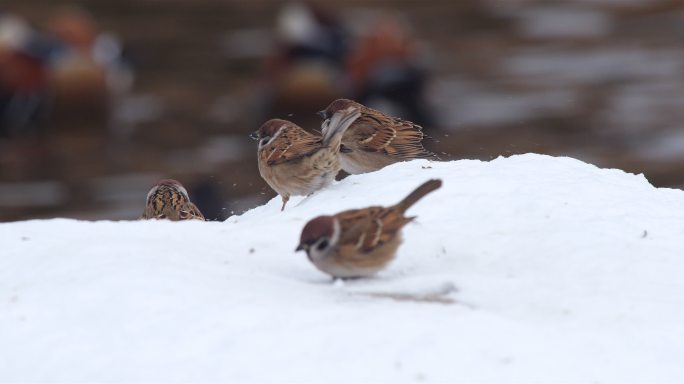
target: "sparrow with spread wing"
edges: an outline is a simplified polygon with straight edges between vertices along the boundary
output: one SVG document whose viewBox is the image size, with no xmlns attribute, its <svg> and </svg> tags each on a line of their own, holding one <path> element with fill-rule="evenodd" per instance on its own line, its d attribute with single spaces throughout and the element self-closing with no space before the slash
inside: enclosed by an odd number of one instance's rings
<svg viewBox="0 0 684 384">
<path fill-rule="evenodd" d="M 425 136 L 420 126 L 408 121 L 386 115 L 379 111 L 347 99 L 336 99 L 326 109 L 318 113 L 324 120 L 322 131 L 326 133 L 326 123 L 338 113 L 352 107 L 360 110 L 360 115 L 343 134 L 340 152 L 342 169 L 351 174 L 357 174 L 375 171 L 394 163 L 418 158 L 437 159 L 436 155 L 426 150 L 423 146 L 422 141 Z"/>
<path fill-rule="evenodd" d="M 283 202 L 282 211 L 292 195 L 308 195 L 329 185 L 334 179 L 341 168 L 339 156 L 340 145 L 342 136 L 351 123 L 358 118 L 359 112 L 356 108 L 350 107 L 340 112 L 325 124 L 325 132 L 320 136 L 309 133 L 292 122 L 279 119 L 272 119 L 263 124 L 251 137 L 258 140 L 258 164 L 260 175 L 281 197 Z"/>
</svg>

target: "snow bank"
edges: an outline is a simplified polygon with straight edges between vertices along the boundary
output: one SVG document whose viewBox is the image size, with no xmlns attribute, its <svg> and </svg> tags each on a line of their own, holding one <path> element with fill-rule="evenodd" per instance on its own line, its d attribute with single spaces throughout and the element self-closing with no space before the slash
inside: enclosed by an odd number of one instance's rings
<svg viewBox="0 0 684 384">
<path fill-rule="evenodd" d="M 279 212 L 280 198 L 225 222 L 83 222 L 61 219 L 0 224 L 0 381 L 85 381 L 358 382 L 576 382 L 624 383 L 641 382 L 678 382 L 684 379 L 681 353 L 684 341 L 684 191 L 653 188 L 644 177 L 595 167 L 573 159 L 529 154 L 485 162 L 467 160 L 439 163 L 421 161 L 397 164 L 376 173 L 349 177 L 312 197 L 293 199 L 284 213 Z M 293 253 L 302 225 L 315 215 L 374 204 L 392 204 L 428 178 L 443 178 L 444 187 L 419 202 L 408 212 L 418 216 L 417 222 L 408 226 L 398 259 L 376 278 L 334 284 L 307 262 L 305 255 Z"/>
</svg>

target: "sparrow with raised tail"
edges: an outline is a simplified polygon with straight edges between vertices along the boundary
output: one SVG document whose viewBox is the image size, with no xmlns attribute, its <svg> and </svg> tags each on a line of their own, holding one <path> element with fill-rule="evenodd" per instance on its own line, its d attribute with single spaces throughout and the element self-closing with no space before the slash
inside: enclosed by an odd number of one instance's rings
<svg viewBox="0 0 684 384">
<path fill-rule="evenodd" d="M 360 112 L 355 108 L 351 107 L 341 111 L 326 123 L 326 131 L 321 137 L 307 132 L 302 128 L 291 122 L 279 119 L 272 119 L 263 124 L 251 137 L 258 140 L 258 164 L 260 175 L 281 197 L 283 202 L 282 211 L 292 195 L 308 195 L 331 184 L 341 168 L 339 157 L 339 150 L 342 136 L 344 132 L 354 120 L 358 118 Z"/>
<path fill-rule="evenodd" d="M 404 217 L 405 211 L 425 195 L 437 189 L 443 184 L 440 179 L 433 179 L 424 183 L 397 204 L 389 207 L 376 206 L 360 209 L 347 210 L 331 216 L 320 216 L 313 219 L 306 224 L 302 231 L 299 244 L 296 251 L 305 250 L 310 261 L 320 270 L 336 278 L 346 278 L 367 277 L 373 275 L 382 269 L 392 261 L 401 242 L 401 229 L 416 217 Z"/>
<path fill-rule="evenodd" d="M 152 219 L 167 219 L 172 221 L 187 220 L 205 220 L 204 216 L 196 206 L 190 200 L 187 191 L 180 182 L 172 179 L 163 179 L 156 183 L 147 194 L 146 205 L 141 218 L 145 220 Z"/>
<path fill-rule="evenodd" d="M 436 155 L 426 150 L 422 145 L 422 141 L 425 136 L 422 131 L 422 127 L 411 122 L 394 117 L 388 116 L 381 112 L 348 99 L 336 99 L 326 109 L 317 113 L 324 119 L 322 130 L 324 135 L 326 131 L 326 123 L 338 113 L 352 107 L 359 109 L 360 115 L 347 130 L 342 138 L 341 157 L 341 164 L 343 169 L 350 174 L 357 174 L 375 171 L 394 163 L 413 159 L 426 158 L 437 159 Z"/>
</svg>

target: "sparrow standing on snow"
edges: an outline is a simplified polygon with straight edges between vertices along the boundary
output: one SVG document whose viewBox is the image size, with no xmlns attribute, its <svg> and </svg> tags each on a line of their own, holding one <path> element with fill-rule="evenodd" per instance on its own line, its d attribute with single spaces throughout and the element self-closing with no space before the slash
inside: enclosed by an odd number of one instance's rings
<svg viewBox="0 0 684 384">
<path fill-rule="evenodd" d="M 397 204 L 386 208 L 377 206 L 344 211 L 332 216 L 320 216 L 309 221 L 302 230 L 299 247 L 295 251 L 305 250 L 310 261 L 320 270 L 336 278 L 346 278 L 367 277 L 375 274 L 392 261 L 401 242 L 401 229 L 416 217 L 404 217 L 405 211 L 425 195 L 439 188 L 442 184 L 442 180 L 434 179 L 424 183 Z"/>
<path fill-rule="evenodd" d="M 334 179 L 341 168 L 339 157 L 339 152 L 342 135 L 349 126 L 359 115 L 359 111 L 352 107 L 342 110 L 325 124 L 326 130 L 322 137 L 307 132 L 295 124 L 286 120 L 272 119 L 263 124 L 251 137 L 258 140 L 258 164 L 260 175 L 281 197 L 283 202 L 282 211 L 291 195 L 308 195 L 329 185 Z"/>
<path fill-rule="evenodd" d="M 381 112 L 348 99 L 336 99 L 326 109 L 317 113 L 324 119 L 322 130 L 324 135 L 326 131 L 326 123 L 338 113 L 352 107 L 358 108 L 361 113 L 359 118 L 355 120 L 342 137 L 341 158 L 342 169 L 351 174 L 357 174 L 375 171 L 393 163 L 420 158 L 437 158 L 434 154 L 426 150 L 422 144 L 422 140 L 425 136 L 420 126 L 408 121 L 386 115 Z"/>
<path fill-rule="evenodd" d="M 206 220 L 199 209 L 190 201 L 187 191 L 180 182 L 172 179 L 165 179 L 160 181 L 147 193 L 146 206 L 140 219 L 167 219 L 172 221 L 187 220 Z"/>
</svg>

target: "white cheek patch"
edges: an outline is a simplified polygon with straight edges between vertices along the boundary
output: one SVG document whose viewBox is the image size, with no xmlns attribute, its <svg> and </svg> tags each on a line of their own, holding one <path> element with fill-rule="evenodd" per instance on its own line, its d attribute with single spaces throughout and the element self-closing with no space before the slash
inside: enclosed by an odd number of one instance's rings
<svg viewBox="0 0 684 384">
<path fill-rule="evenodd" d="M 336 246 L 340 238 L 341 233 L 341 229 L 339 224 L 336 219 L 334 222 L 334 229 L 332 237 L 329 240 L 329 245 L 326 249 L 320 250 L 317 248 L 318 243 L 314 246 L 310 248 L 309 253 L 309 257 L 313 260 L 322 260 L 328 257 Z"/>
<path fill-rule="evenodd" d="M 309 251 L 308 255 L 311 260 L 313 261 L 317 261 L 322 259 L 325 257 L 325 253 L 320 251 L 315 247 L 312 247 Z"/>
<path fill-rule="evenodd" d="M 336 245 L 338 243 L 341 233 L 341 228 L 339 223 L 337 219 L 335 219 L 334 222 L 334 228 L 333 235 L 331 239 L 331 243 L 332 245 Z"/>
</svg>

